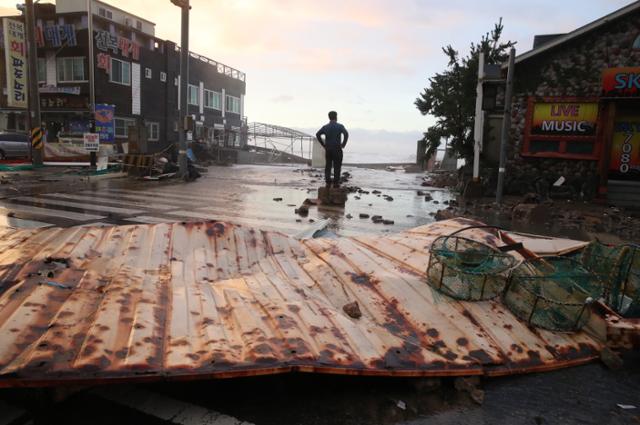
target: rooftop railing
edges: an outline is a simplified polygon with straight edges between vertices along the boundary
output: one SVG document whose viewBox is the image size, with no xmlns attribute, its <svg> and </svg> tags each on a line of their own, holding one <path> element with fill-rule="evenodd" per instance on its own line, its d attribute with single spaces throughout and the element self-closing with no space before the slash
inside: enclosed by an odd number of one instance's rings
<svg viewBox="0 0 640 425">
<path fill-rule="evenodd" d="M 240 71 L 221 63 L 204 56 L 190 51 L 190 56 L 203 62 L 213 66 L 217 71 L 219 73 L 244 82 L 246 77 L 245 73 Z M 175 50 L 176 52 L 180 52 L 181 48 L 176 45 Z"/>
</svg>

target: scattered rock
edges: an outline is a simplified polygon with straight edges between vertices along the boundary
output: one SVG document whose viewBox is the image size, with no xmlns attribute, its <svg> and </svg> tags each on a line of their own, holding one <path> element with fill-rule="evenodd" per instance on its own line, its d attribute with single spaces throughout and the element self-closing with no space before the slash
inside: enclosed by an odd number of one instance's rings
<svg viewBox="0 0 640 425">
<path fill-rule="evenodd" d="M 384 195 L 384 199 L 388 201 L 393 201 L 394 199 L 394 198 L 388 195 Z"/>
<path fill-rule="evenodd" d="M 455 389 L 461 392 L 466 392 L 469 394 L 473 401 L 479 404 L 482 404 L 484 400 L 484 391 L 478 388 L 480 381 L 478 377 L 460 377 L 455 379 L 454 383 Z"/>
<path fill-rule="evenodd" d="M 304 204 L 299 207 L 300 208 L 295 209 L 295 214 L 297 214 L 301 216 L 305 216 L 308 215 L 309 211 L 309 209 L 307 205 Z"/>
<path fill-rule="evenodd" d="M 609 348 L 606 347 L 601 350 L 600 355 L 601 360 L 609 369 L 613 370 L 617 370 L 621 369 L 624 365 L 622 358 L 616 353 Z"/>
<path fill-rule="evenodd" d="M 343 305 L 343 311 L 350 317 L 355 319 L 359 319 L 362 315 L 362 314 L 357 301 L 356 301 Z"/>
<path fill-rule="evenodd" d="M 432 195 L 427 193 L 425 196 L 425 201 L 431 201 L 433 200 Z"/>
<path fill-rule="evenodd" d="M 394 225 L 394 221 L 393 220 L 385 219 L 381 221 L 384 223 L 382 224 L 387 225 Z"/>
<path fill-rule="evenodd" d="M 536 193 L 530 192 L 524 195 L 521 201 L 522 204 L 539 204 L 541 200 L 540 196 Z"/>
<path fill-rule="evenodd" d="M 435 200 L 432 202 L 435 204 L 439 204 L 439 201 Z"/>
<path fill-rule="evenodd" d="M 381 192 L 377 190 L 374 190 L 370 193 L 375 194 L 381 194 Z"/>
<path fill-rule="evenodd" d="M 476 388 L 469 393 L 473 401 L 480 405 L 482 405 L 484 400 L 484 391 Z"/>
<path fill-rule="evenodd" d="M 417 193 L 418 196 L 424 196 L 428 193 L 427 192 L 420 190 L 418 190 Z"/>
<path fill-rule="evenodd" d="M 278 202 L 280 202 L 284 199 L 280 197 L 276 198 L 273 198 L 273 201 Z"/>
<path fill-rule="evenodd" d="M 8 217 L 14 217 L 15 215 L 16 214 L 12 211 L 9 212 L 5 215 Z"/>
<path fill-rule="evenodd" d="M 354 217 L 350 214 L 347 214 L 345 217 L 348 219 L 352 219 Z"/>
<path fill-rule="evenodd" d="M 549 214 L 549 208 L 543 205 L 537 204 L 518 204 L 513 208 L 511 217 L 513 221 L 530 222 L 534 221 L 542 223 L 548 220 Z"/>
<path fill-rule="evenodd" d="M 318 191 L 318 197 L 321 204 L 326 205 L 343 205 L 346 203 L 348 190 L 345 188 L 336 188 L 320 187 Z"/>
<path fill-rule="evenodd" d="M 359 218 L 364 219 L 366 219 L 370 217 L 370 215 L 369 214 L 361 213 L 359 214 Z"/>
<path fill-rule="evenodd" d="M 435 214 L 435 219 L 438 221 L 444 220 L 451 219 L 456 217 L 456 215 L 452 210 L 446 209 L 441 209 L 443 210 L 438 210 Z"/>
<path fill-rule="evenodd" d="M 314 223 L 315 221 L 315 220 L 311 218 L 307 221 L 309 221 L 309 223 Z"/>
</svg>

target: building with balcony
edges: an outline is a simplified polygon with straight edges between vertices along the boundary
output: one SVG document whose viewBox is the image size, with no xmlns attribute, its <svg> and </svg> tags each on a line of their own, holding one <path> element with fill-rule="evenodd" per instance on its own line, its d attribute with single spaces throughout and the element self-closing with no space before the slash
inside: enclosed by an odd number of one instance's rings
<svg viewBox="0 0 640 425">
<path fill-rule="evenodd" d="M 40 103 L 43 121 L 46 125 L 48 143 L 52 144 L 80 138 L 90 127 L 93 114 L 90 84 L 94 87 L 96 105 L 112 105 L 114 118 L 113 135 L 102 143 L 111 143 L 119 152 L 134 147 L 144 153 L 159 152 L 174 144 L 178 139 L 180 63 L 180 49 L 174 42 L 156 37 L 154 23 L 101 1 L 92 0 L 90 4 L 92 18 L 93 34 L 89 37 L 89 26 L 86 0 L 57 0 L 56 4 L 36 3 L 36 38 L 38 49 L 38 75 Z M 245 74 L 224 64 L 191 52 L 189 57 L 188 110 L 194 121 L 193 139 L 224 146 L 240 146 L 246 143 L 244 100 L 246 89 Z M 28 126 L 26 109 L 8 107 L 7 79 L 4 51 L 0 56 L 0 80 L 3 85 L 3 94 L 0 98 L 0 130 L 15 131 L 26 130 Z M 21 14 L 10 19 L 23 21 Z M 90 60 L 94 69 L 92 77 Z M 4 39 L 0 46 L 4 49 Z"/>
</svg>

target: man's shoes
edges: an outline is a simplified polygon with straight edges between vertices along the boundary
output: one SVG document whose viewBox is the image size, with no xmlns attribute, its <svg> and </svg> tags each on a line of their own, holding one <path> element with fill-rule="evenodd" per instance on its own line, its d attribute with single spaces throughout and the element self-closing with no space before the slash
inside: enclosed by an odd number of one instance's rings
<svg viewBox="0 0 640 425">
<path fill-rule="evenodd" d="M 340 183 L 334 183 L 333 186 L 335 188 L 340 188 Z"/>
<path fill-rule="evenodd" d="M 331 181 L 327 181 L 326 184 L 326 188 L 331 188 L 332 184 L 332 183 Z"/>
</svg>

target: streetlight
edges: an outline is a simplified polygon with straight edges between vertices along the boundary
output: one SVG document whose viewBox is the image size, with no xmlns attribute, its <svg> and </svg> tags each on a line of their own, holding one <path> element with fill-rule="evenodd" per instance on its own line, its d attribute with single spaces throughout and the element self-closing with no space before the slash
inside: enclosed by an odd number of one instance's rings
<svg viewBox="0 0 640 425">
<path fill-rule="evenodd" d="M 186 139 L 187 123 L 186 125 L 187 108 L 188 72 L 189 48 L 189 11 L 190 9 L 189 0 L 170 0 L 173 4 L 181 8 L 181 45 L 180 68 L 180 97 L 179 101 L 180 111 L 179 117 L 178 162 L 180 175 L 184 178 L 187 174 Z"/>
</svg>

